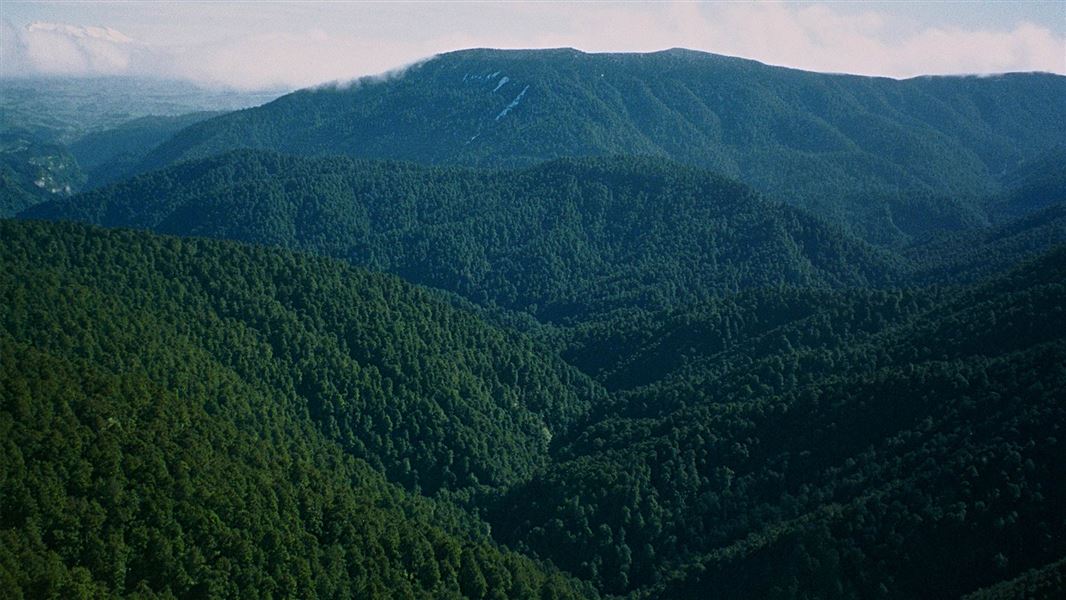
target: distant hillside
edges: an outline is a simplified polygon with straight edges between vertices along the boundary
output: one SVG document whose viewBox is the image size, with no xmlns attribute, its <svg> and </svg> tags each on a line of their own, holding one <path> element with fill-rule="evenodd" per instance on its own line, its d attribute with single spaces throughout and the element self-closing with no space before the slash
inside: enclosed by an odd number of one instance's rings
<svg viewBox="0 0 1066 600">
<path fill-rule="evenodd" d="M 75 159 L 67 149 L 61 145 L 48 142 L 25 129 L 7 129 L 0 131 L 0 218 L 13 216 L 25 208 L 57 198 L 65 198 L 80 190 L 85 178 Z"/>
<path fill-rule="evenodd" d="M 182 129 L 223 113 L 217 112 L 195 112 L 187 114 L 174 116 L 148 116 L 137 118 L 108 129 L 88 133 L 70 144 L 70 152 L 76 159 L 80 168 L 86 173 L 87 187 L 92 188 L 123 178 L 154 148 Z"/>
<path fill-rule="evenodd" d="M 1018 164 L 1065 143 L 1066 78 L 1047 74 L 1015 74 L 993 77 L 927 77 L 905 80 L 822 74 L 772 67 L 752 61 L 682 50 L 642 54 L 587 54 L 572 50 L 470 50 L 445 54 L 394 75 L 296 92 L 258 108 L 241 111 L 190 127 L 159 148 L 140 167 L 145 170 L 238 148 L 261 148 L 296 154 L 330 154 L 486 166 L 515 166 L 558 157 L 613 154 L 665 156 L 737 178 L 776 198 L 838 216 L 873 239 L 890 240 L 910 233 L 900 218 L 914 222 L 927 212 L 943 212 L 945 207 L 933 204 L 906 207 L 915 214 L 899 214 L 899 194 L 956 198 L 953 220 L 967 219 L 973 199 L 998 189 L 998 178 Z"/>
<path fill-rule="evenodd" d="M 405 164 L 360 162 L 342 158 L 297 158 L 254 152 L 239 152 L 179 165 L 62 202 L 41 205 L 23 213 L 24 218 L 73 219 L 109 226 L 148 228 L 165 233 L 225 238 L 309 250 L 400 275 L 410 280 L 459 293 L 474 302 L 527 311 L 545 320 L 559 320 L 623 306 L 662 307 L 713 293 L 780 285 L 827 287 L 875 285 L 891 281 L 898 268 L 893 258 L 798 210 L 768 202 L 742 184 L 665 160 L 613 158 L 556 161 L 517 171 L 477 171 L 458 168 L 428 168 Z"/>
<path fill-rule="evenodd" d="M 222 111 L 262 104 L 277 97 L 279 93 L 248 93 L 222 89 L 207 89 L 185 82 L 125 77 L 4 77 L 0 97 L 0 217 L 8 217 L 29 206 L 121 178 L 134 169 L 151 149 L 181 129 Z"/>
<path fill-rule="evenodd" d="M 932 284 L 948 282 L 972 282 L 1007 269 L 1027 258 L 1038 255 L 1066 242 L 1066 202 L 1058 202 L 1019 218 L 1007 221 L 1000 225 L 932 236 L 911 245 L 901 252 L 911 265 L 910 281 L 921 284 Z M 1012 193 L 1011 198 L 1029 204 L 1028 197 Z"/>
<path fill-rule="evenodd" d="M 12 128 L 29 130 L 46 141 L 67 145 L 90 133 L 104 131 L 145 116 L 174 116 L 203 111 L 226 111 L 260 105 L 278 97 L 281 92 L 245 92 L 222 88 L 205 88 L 185 81 L 119 76 L 97 77 L 10 77 L 3 80 L 3 93 L 0 97 L 0 131 Z"/>
<path fill-rule="evenodd" d="M 1057 203 L 1066 204 L 1066 147 L 1060 147 L 1041 155 L 1030 161 L 1024 163 L 1004 178 L 1004 192 L 992 197 L 988 210 L 995 220 L 1000 221 L 1025 215 Z"/>
</svg>

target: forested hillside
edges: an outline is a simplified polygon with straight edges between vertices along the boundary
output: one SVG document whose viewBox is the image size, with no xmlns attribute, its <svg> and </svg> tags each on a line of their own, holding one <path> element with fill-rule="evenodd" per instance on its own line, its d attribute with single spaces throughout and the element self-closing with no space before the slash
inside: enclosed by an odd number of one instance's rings
<svg viewBox="0 0 1066 600">
<path fill-rule="evenodd" d="M 570 358 L 623 392 L 595 423 L 559 446 L 556 466 L 506 494 L 491 520 L 500 538 L 546 558 L 610 592 L 657 598 L 748 597 L 813 598 L 951 598 L 1043 565 L 1066 554 L 1066 525 L 1058 508 L 1066 499 L 1066 488 L 1055 474 L 1062 456 L 1063 396 L 1066 392 L 1065 251 L 1060 249 L 1039 261 L 975 289 L 961 292 L 811 293 L 787 290 L 745 295 L 636 322 L 628 318 L 584 332 Z M 611 348 L 628 348 L 613 358 Z"/>
<path fill-rule="evenodd" d="M 224 243 L 182 240 L 74 226 L 0 222 L 0 444 L 0 585 L 11 598 L 123 596 L 150 597 L 487 597 L 582 597 L 591 591 L 523 557 L 496 548 L 476 522 L 450 506 L 413 497 L 381 477 L 383 471 L 412 488 L 512 480 L 543 458 L 548 426 L 559 428 L 587 407 L 589 386 L 556 362 L 541 360 L 524 341 L 493 331 L 393 278 L 355 271 L 333 262 Z"/>
<path fill-rule="evenodd" d="M 0 130 L 0 218 L 11 217 L 26 208 L 58 197 L 64 198 L 79 190 L 85 179 L 75 159 L 65 147 L 45 141 L 28 131 L 20 129 Z"/>
<path fill-rule="evenodd" d="M 190 361 L 173 355 L 190 343 L 214 365 L 252 388 L 232 395 L 267 394 L 334 448 L 413 490 L 456 500 L 488 517 L 494 539 L 553 563 L 606 592 L 658 598 L 698 598 L 710 588 L 723 596 L 948 598 L 1020 576 L 1064 556 L 1062 521 L 1057 512 L 1065 491 L 1053 475 L 1062 452 L 1060 396 L 1066 392 L 1063 249 L 973 288 L 896 290 L 758 289 L 659 311 L 623 309 L 563 330 L 565 358 L 615 391 L 611 397 L 518 334 L 503 334 L 396 280 L 354 271 L 340 263 L 218 243 L 89 230 L 73 225 L 20 224 L 4 223 L 6 336 L 67 352 L 110 373 Z M 179 395 L 193 382 L 149 369 L 148 380 Z M 65 565 L 85 562 L 42 542 Z M 90 319 L 55 309 L 82 305 Z M 69 575 L 38 575 L 54 583 Z M 968 552 L 952 549 L 961 538 Z"/>
<path fill-rule="evenodd" d="M 207 245 L 123 234 L 108 234 L 67 226 L 54 228 L 3 223 L 14 239 L 6 244 L 5 262 L 17 268 L 24 261 L 44 262 L 65 277 L 21 275 L 10 283 L 29 288 L 21 294 L 47 307 L 46 298 L 85 286 L 124 291 L 112 300 L 117 319 L 136 319 L 145 306 L 168 315 L 168 325 L 210 347 L 220 362 L 249 380 L 301 404 L 327 435 L 408 487 L 426 492 L 514 482 L 544 462 L 549 438 L 586 412 L 598 393 L 594 384 L 516 334 L 495 330 L 422 291 L 391 277 L 355 271 L 333 261 L 259 252 L 250 247 Z M 54 320 L 56 331 L 78 339 L 63 315 L 16 313 L 9 327 L 39 328 Z M 130 351 L 165 354 L 168 347 L 148 348 L 133 329 L 120 337 Z M 182 260 L 172 267 L 153 265 L 155 252 L 176 252 Z M 30 310 L 14 296 L 6 303 L 8 311 Z M 127 252 L 110 249 L 111 236 L 124 242 Z M 83 298 L 102 303 L 96 311 L 108 306 L 107 296 Z M 73 246 L 83 236 L 85 246 Z"/>
<path fill-rule="evenodd" d="M 1066 146 L 1056 148 L 1051 151 L 1023 164 L 1009 174 L 1004 180 L 1004 191 L 992 198 L 988 209 L 996 222 L 1027 215 L 1054 204 L 1066 202 Z"/>
<path fill-rule="evenodd" d="M 147 170 L 236 148 L 256 148 L 311 155 L 329 154 L 488 166 L 517 166 L 558 157 L 614 154 L 663 156 L 735 177 L 780 200 L 844 219 L 857 231 L 882 242 L 907 237 L 915 224 L 929 217 L 962 224 L 984 212 L 977 201 L 1000 188 L 1000 177 L 1066 142 L 1061 123 L 1066 121 L 1066 78 L 1048 74 L 1015 74 L 992 77 L 924 77 L 906 80 L 820 74 L 767 66 L 756 62 L 683 50 L 641 54 L 590 54 L 563 49 L 524 51 L 472 50 L 444 54 L 391 76 L 299 91 L 255 109 L 241 111 L 189 127 L 156 150 L 140 168 Z"/>
<path fill-rule="evenodd" d="M 890 79 L 809 73 L 679 49 L 648 54 L 471 50 L 445 54 L 388 76 L 299 91 L 263 106 L 222 115 L 182 114 L 183 96 L 165 85 L 120 111 L 126 89 L 80 113 L 80 92 L 53 81 L 57 100 L 13 87 L 0 128 L 0 217 L 0 268 L 0 596 L 19 598 L 615 598 L 633 600 L 1060 598 L 1066 557 L 1066 233 L 1066 78 L 1048 74 Z M 176 109 L 139 119 L 144 105 Z"/>
<path fill-rule="evenodd" d="M 71 143 L 69 147 L 79 166 L 85 173 L 87 187 L 93 188 L 124 178 L 154 148 L 182 129 L 222 113 L 218 112 L 192 112 L 184 115 L 168 116 L 147 116 L 136 118 L 108 129 L 88 133 Z"/>
<path fill-rule="evenodd" d="M 309 250 L 400 275 L 412 281 L 456 292 L 476 302 L 527 311 L 550 322 L 625 306 L 662 308 L 715 293 L 778 285 L 825 287 L 880 285 L 893 280 L 900 268 L 894 257 L 802 212 L 767 201 L 742 184 L 668 161 L 630 158 L 560 160 L 518 171 L 480 171 L 457 168 L 428 168 L 399 163 L 297 158 L 257 152 L 238 152 L 175 166 L 62 202 L 38 206 L 22 214 L 23 218 L 74 219 L 109 226 L 149 228 L 165 233 L 218 237 Z"/>
<path fill-rule="evenodd" d="M 1058 202 L 1031 214 L 993 227 L 971 229 L 967 231 L 936 234 L 904 248 L 901 253 L 911 266 L 911 279 L 917 283 L 930 284 L 951 281 L 972 282 L 1007 269 L 1026 258 L 1038 255 L 1066 242 L 1066 195 Z"/>
</svg>

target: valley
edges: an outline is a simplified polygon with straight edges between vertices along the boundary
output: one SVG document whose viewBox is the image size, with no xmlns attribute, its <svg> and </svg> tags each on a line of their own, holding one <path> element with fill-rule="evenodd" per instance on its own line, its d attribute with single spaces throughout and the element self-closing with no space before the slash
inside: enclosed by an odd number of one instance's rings
<svg viewBox="0 0 1066 600">
<path fill-rule="evenodd" d="M 1042 73 L 901 79 L 821 74 L 689 50 L 597 54 L 562 50 L 467 50 L 440 55 L 389 76 L 299 90 L 252 108 L 224 106 L 212 95 L 185 111 L 152 109 L 64 137 L 27 136 L 54 109 L 22 108 L 5 121 L 0 258 L 0 586 L 14 597 L 544 598 L 1053 598 L 1061 589 L 1066 542 L 1062 461 L 1066 454 L 1066 132 L 1066 77 Z M 64 193 L 43 193 L 30 153 L 60 156 L 47 167 L 76 177 Z"/>
</svg>

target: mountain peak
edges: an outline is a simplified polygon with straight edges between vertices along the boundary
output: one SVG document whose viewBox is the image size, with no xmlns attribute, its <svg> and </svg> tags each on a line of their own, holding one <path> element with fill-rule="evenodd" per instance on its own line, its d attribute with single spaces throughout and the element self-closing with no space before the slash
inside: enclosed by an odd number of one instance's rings
<svg viewBox="0 0 1066 600">
<path fill-rule="evenodd" d="M 214 119 L 188 129 L 156 149 L 139 168 L 146 170 L 243 146 L 302 155 L 335 154 L 483 167 L 515 167 L 564 156 L 644 155 L 664 157 L 743 180 L 778 200 L 840 214 L 881 241 L 910 234 L 890 199 L 910 194 L 979 197 L 997 189 L 994 173 L 1063 144 L 1060 123 L 1066 120 L 1066 79 L 1023 75 L 1004 79 L 946 78 L 898 81 L 889 79 L 821 74 L 767 66 L 753 61 L 678 48 L 643 54 L 587 53 L 571 48 L 528 50 L 475 48 L 445 54 L 402 71 L 336 89 L 341 93 L 295 93 L 262 107 Z M 908 214 L 909 224 L 927 218 Z M 958 213 L 950 218 L 960 222 L 969 217 Z M 854 203 L 851 194 L 866 198 Z"/>
</svg>

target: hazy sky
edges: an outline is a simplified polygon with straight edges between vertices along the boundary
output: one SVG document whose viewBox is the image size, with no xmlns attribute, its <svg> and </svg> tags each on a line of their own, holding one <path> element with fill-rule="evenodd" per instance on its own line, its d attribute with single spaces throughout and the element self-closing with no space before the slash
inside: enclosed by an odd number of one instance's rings
<svg viewBox="0 0 1066 600">
<path fill-rule="evenodd" d="M 36 2 L 0 0 L 0 74 L 5 76 L 43 74 L 126 74 L 162 76 L 245 88 L 296 87 L 384 71 L 444 51 L 473 47 L 535 48 L 569 46 L 588 51 L 646 51 L 682 47 L 756 59 L 768 63 L 813 70 L 904 77 L 922 74 L 985 73 L 1040 70 L 1066 74 L 1066 0 L 1040 2 L 898 1 L 890 2 L 665 2 L 317 1 L 80 1 Z"/>
</svg>

